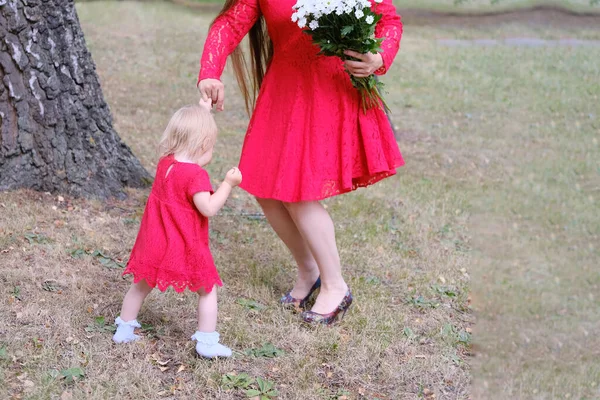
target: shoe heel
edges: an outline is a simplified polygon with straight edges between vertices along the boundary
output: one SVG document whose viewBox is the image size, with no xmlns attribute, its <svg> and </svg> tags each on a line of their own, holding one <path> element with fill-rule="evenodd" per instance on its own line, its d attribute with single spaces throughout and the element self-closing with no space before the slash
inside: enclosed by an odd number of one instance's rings
<svg viewBox="0 0 600 400">
<path fill-rule="evenodd" d="M 339 319 L 340 320 L 342 320 L 343 319 L 345 315 L 348 310 L 349 309 L 345 309 L 341 315 Z"/>
</svg>

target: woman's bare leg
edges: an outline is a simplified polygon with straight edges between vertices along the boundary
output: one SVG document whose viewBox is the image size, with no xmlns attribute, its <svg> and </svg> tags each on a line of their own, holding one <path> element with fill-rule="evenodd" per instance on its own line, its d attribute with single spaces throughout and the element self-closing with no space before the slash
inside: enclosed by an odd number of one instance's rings
<svg viewBox="0 0 600 400">
<path fill-rule="evenodd" d="M 340 260 L 335 237 L 335 230 L 333 222 L 325 208 L 317 201 L 310 202 L 284 203 L 298 230 L 315 259 L 319 268 L 321 279 L 321 290 L 311 311 L 323 314 L 334 311 L 343 299 L 348 289 L 347 285 L 342 277 Z"/>
<path fill-rule="evenodd" d="M 291 293 L 292 297 L 299 299 L 304 298 L 309 292 L 319 275 L 319 271 L 317 263 L 303 237 L 300 233 L 283 202 L 277 200 L 256 198 L 257 199 L 268 221 L 280 238 L 289 249 L 297 264 L 298 268 L 298 273 L 295 285 Z"/>
</svg>

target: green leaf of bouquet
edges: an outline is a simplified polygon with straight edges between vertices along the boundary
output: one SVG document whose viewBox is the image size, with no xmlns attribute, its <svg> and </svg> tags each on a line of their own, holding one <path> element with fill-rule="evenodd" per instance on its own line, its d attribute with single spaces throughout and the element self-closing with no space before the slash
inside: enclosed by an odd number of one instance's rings
<svg viewBox="0 0 600 400">
<path fill-rule="evenodd" d="M 341 36 L 344 37 L 351 33 L 354 29 L 354 26 L 352 25 L 347 25 L 349 26 L 344 26 L 341 30 Z"/>
</svg>

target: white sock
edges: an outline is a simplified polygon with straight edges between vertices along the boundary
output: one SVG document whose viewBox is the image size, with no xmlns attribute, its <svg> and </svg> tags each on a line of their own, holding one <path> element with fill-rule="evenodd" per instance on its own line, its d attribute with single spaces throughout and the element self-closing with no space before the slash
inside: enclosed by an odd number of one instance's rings
<svg viewBox="0 0 600 400">
<path fill-rule="evenodd" d="M 204 332 L 196 331 L 196 333 L 190 338 L 197 341 L 196 348 L 196 352 L 201 356 L 206 358 L 225 357 L 230 357 L 232 353 L 231 349 L 219 343 L 219 339 L 220 335 L 217 331 L 208 333 Z"/>
<path fill-rule="evenodd" d="M 115 324 L 117 325 L 117 329 L 113 337 L 113 341 L 116 343 L 126 343 L 138 340 L 140 339 L 140 336 L 134 334 L 134 328 L 141 328 L 141 326 L 137 320 L 127 321 L 123 321 L 120 317 L 116 317 Z"/>
</svg>

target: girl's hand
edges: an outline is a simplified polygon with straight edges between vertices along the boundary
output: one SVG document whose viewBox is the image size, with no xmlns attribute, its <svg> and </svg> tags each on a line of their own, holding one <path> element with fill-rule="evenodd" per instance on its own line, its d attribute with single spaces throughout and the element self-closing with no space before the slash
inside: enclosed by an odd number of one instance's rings
<svg viewBox="0 0 600 400">
<path fill-rule="evenodd" d="M 199 102 L 200 107 L 204 108 L 209 111 L 212 109 L 212 101 L 211 99 L 203 100 L 205 99 L 201 97 L 200 101 Z"/>
<path fill-rule="evenodd" d="M 369 53 L 363 54 L 348 50 L 343 53 L 361 61 L 346 60 L 345 65 L 347 69 L 353 76 L 361 78 L 370 76 L 384 65 L 382 56 L 378 52 L 377 54 Z"/>
<path fill-rule="evenodd" d="M 224 111 L 224 86 L 222 82 L 216 79 L 204 79 L 199 82 L 198 87 L 202 100 L 206 102 L 210 101 L 211 105 L 216 105 L 216 109 L 219 111 Z"/>
<path fill-rule="evenodd" d="M 235 167 L 231 169 L 230 169 L 226 175 L 225 180 L 230 186 L 234 187 L 239 185 L 242 181 L 242 175 L 240 170 L 236 167 Z"/>
</svg>

